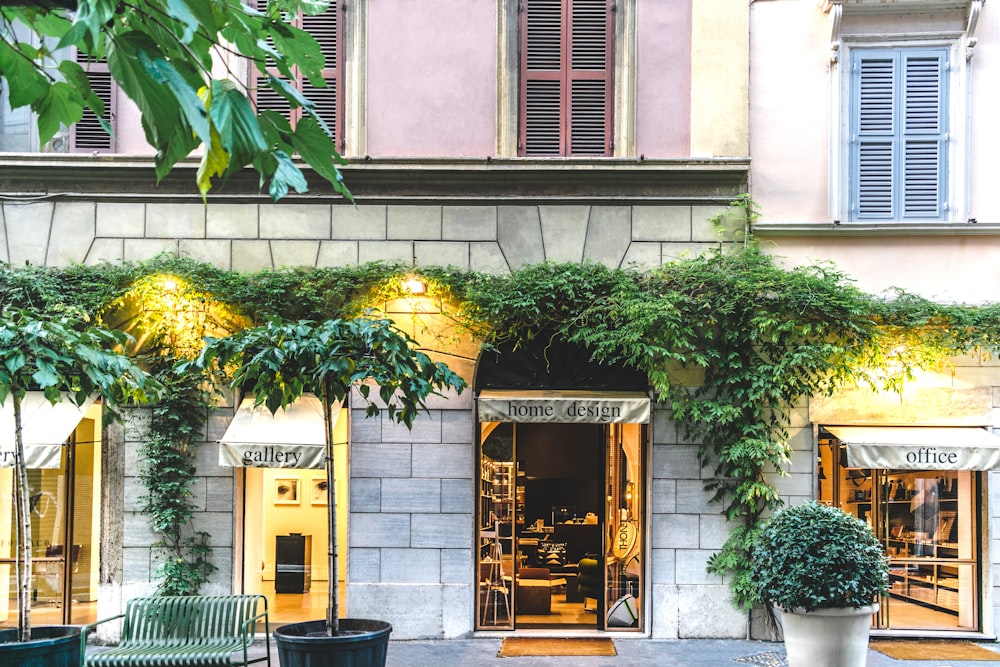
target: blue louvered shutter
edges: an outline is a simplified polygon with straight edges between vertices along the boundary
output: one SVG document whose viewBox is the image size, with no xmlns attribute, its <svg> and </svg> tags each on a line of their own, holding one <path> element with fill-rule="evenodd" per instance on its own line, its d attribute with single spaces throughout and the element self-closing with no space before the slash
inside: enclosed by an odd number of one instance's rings
<svg viewBox="0 0 1000 667">
<path fill-rule="evenodd" d="M 947 52 L 943 49 L 924 50 L 886 49 L 854 52 L 852 67 L 850 179 L 850 219 L 859 221 L 926 220 L 942 220 L 946 218 L 947 147 L 946 90 Z"/>
<path fill-rule="evenodd" d="M 611 155 L 612 66 L 613 0 L 525 0 L 522 4 L 521 87 L 519 154 L 529 156 Z"/>
</svg>

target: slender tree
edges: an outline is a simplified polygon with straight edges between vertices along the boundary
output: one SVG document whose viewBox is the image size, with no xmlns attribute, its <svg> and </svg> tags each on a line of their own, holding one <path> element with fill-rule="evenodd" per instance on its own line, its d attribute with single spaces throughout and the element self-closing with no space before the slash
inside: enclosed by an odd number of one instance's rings
<svg viewBox="0 0 1000 667">
<path fill-rule="evenodd" d="M 343 401 L 353 387 L 365 403 L 367 416 L 375 416 L 385 409 L 391 419 L 410 427 L 421 410 L 426 409 L 426 399 L 446 388 L 463 389 L 465 382 L 444 364 L 434 362 L 425 354 L 415 349 L 415 342 L 387 319 L 368 316 L 349 320 L 273 322 L 247 329 L 227 338 L 209 339 L 206 348 L 195 364 L 206 369 L 230 369 L 232 386 L 253 395 L 256 405 L 265 405 L 272 413 L 289 405 L 305 393 L 317 394 L 323 405 L 325 435 L 328 521 L 328 563 L 331 580 L 329 587 L 326 629 L 328 635 L 339 635 L 337 563 L 335 479 L 331 403 Z M 375 397 L 370 393 L 373 385 L 377 390 Z"/>
<path fill-rule="evenodd" d="M 49 319 L 23 311 L 6 311 L 0 314 L 0 405 L 11 401 L 14 418 L 14 485 L 17 549 L 15 560 L 18 611 L 18 636 L 21 641 L 31 640 L 30 595 L 32 549 L 29 492 L 22 428 L 22 405 L 28 390 L 40 390 L 51 404 L 68 401 L 80 406 L 91 397 L 101 397 L 111 404 L 132 400 L 144 401 L 156 395 L 159 385 L 131 360 L 119 352 L 129 336 L 121 332 L 95 327 L 67 317 Z"/>
</svg>

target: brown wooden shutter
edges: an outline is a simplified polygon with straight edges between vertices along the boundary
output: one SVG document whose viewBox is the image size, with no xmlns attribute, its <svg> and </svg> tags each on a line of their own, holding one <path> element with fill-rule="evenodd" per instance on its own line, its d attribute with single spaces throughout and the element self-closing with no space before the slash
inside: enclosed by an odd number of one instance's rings
<svg viewBox="0 0 1000 667">
<path fill-rule="evenodd" d="M 342 86 L 342 36 L 339 3 L 334 2 L 328 11 L 323 14 L 315 16 L 304 16 L 302 20 L 302 28 L 307 31 L 319 42 L 324 59 L 323 77 L 328 85 L 324 88 L 315 88 L 306 81 L 301 82 L 303 93 L 315 103 L 317 114 L 328 124 L 336 139 L 339 148 L 341 144 L 341 122 L 343 97 L 340 93 Z"/>
<path fill-rule="evenodd" d="M 331 3 L 329 10 L 323 14 L 315 16 L 300 15 L 293 21 L 293 25 L 309 32 L 319 43 L 324 59 L 323 75 L 328 85 L 324 88 L 315 87 L 296 73 L 295 87 L 315 103 L 318 115 L 327 123 L 334 135 L 338 147 L 342 147 L 342 132 L 341 121 L 343 105 L 342 91 L 342 4 Z M 263 76 L 254 68 L 255 101 L 259 110 L 273 110 L 287 117 L 293 126 L 302 116 L 302 109 L 291 110 L 286 100 L 268 87 Z M 268 67 L 268 74 L 279 75 L 276 69 Z"/>
<path fill-rule="evenodd" d="M 519 154 L 529 156 L 611 155 L 611 127 L 613 0 L 525 0 L 521 6 L 521 112 Z"/>
<path fill-rule="evenodd" d="M 70 127 L 70 152 L 113 153 L 117 149 L 115 137 L 107 133 L 96 115 L 90 109 L 84 109 L 82 119 Z M 112 78 L 105 60 L 92 60 L 81 53 L 75 59 L 86 71 L 92 90 L 104 103 L 104 118 L 114 130 L 115 107 L 117 100 L 117 87 Z"/>
</svg>

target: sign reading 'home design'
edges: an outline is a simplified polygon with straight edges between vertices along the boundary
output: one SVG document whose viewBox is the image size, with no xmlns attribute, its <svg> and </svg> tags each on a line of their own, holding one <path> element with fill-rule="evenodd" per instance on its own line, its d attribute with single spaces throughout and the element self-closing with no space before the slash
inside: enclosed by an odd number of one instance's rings
<svg viewBox="0 0 1000 667">
<path fill-rule="evenodd" d="M 650 399 L 643 394 L 621 393 L 536 391 L 532 392 L 483 391 L 478 400 L 479 420 L 483 422 L 540 422 L 563 423 L 648 423 L 650 415 Z"/>
</svg>

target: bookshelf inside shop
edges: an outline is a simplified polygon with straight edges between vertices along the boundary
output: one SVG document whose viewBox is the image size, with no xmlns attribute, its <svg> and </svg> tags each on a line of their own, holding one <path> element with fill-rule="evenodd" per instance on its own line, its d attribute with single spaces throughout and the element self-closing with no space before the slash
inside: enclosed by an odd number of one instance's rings
<svg viewBox="0 0 1000 667">
<path fill-rule="evenodd" d="M 480 473 L 479 556 L 480 560 L 479 573 L 480 626 L 507 626 L 513 622 L 512 608 L 513 562 L 516 516 L 515 511 L 517 471 L 513 462 L 495 461 L 483 455 Z M 520 493 L 523 502 L 523 489 Z"/>
<path fill-rule="evenodd" d="M 496 531 L 496 539 L 502 541 L 503 553 L 508 554 L 512 553 L 512 542 L 514 535 L 513 525 L 517 518 L 515 513 L 518 507 L 514 502 L 520 497 L 519 505 L 523 513 L 523 486 L 519 486 L 515 496 L 515 472 L 513 463 L 490 461 L 484 456 L 480 480 L 480 528 L 482 532 Z M 487 548 L 492 546 L 487 539 L 480 547 Z M 493 534 L 487 537 L 494 538 Z"/>
</svg>

